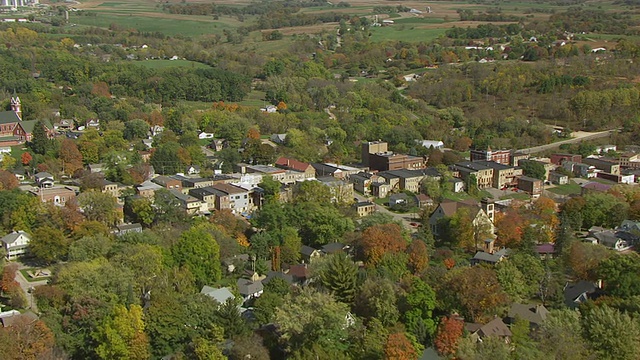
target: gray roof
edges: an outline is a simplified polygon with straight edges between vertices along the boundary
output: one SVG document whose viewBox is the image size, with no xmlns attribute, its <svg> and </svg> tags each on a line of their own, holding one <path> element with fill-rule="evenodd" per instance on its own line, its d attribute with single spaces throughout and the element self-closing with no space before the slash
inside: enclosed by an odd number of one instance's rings
<svg viewBox="0 0 640 360">
<path fill-rule="evenodd" d="M 264 285 L 268 284 L 271 280 L 276 278 L 280 278 L 287 282 L 288 284 L 292 284 L 293 282 L 293 276 L 289 274 L 286 274 L 282 272 L 278 271 L 269 271 L 265 279 L 263 279 L 262 284 Z"/>
<path fill-rule="evenodd" d="M 345 245 L 341 243 L 336 242 L 334 243 L 330 243 L 323 246 L 322 247 L 322 251 L 328 254 L 337 253 L 335 252 L 343 251 L 345 247 Z"/>
<path fill-rule="evenodd" d="M 585 301 L 589 298 L 589 295 L 594 294 L 597 290 L 596 286 L 592 283 L 584 280 L 577 283 L 570 283 L 565 286 L 564 293 L 565 299 L 565 303 L 568 307 L 573 308 L 577 307 L 581 303 Z"/>
<path fill-rule="evenodd" d="M 318 251 L 317 249 L 304 245 L 302 245 L 300 251 L 300 253 L 307 256 L 310 256 L 314 253 L 312 252 Z"/>
<path fill-rule="evenodd" d="M 496 318 L 484 325 L 479 329 L 479 334 L 481 338 L 491 336 L 508 337 L 512 335 L 511 331 L 509 329 L 505 323 L 500 318 Z"/>
<path fill-rule="evenodd" d="M 539 325 L 545 321 L 547 316 L 549 312 L 543 305 L 537 304 L 517 304 L 513 303 L 507 315 L 511 318 L 515 318 L 517 317 L 528 321 L 532 324 Z"/>
<path fill-rule="evenodd" d="M 247 296 L 255 294 L 263 290 L 263 285 L 261 281 L 253 281 L 250 279 L 239 278 L 237 281 L 238 292 L 243 296 Z"/>
<path fill-rule="evenodd" d="M 225 288 L 215 288 L 204 285 L 200 293 L 207 295 L 211 297 L 219 303 L 223 304 L 229 299 L 235 299 L 235 297 L 228 288 L 224 287 Z"/>
<path fill-rule="evenodd" d="M 133 223 L 131 224 L 121 224 L 116 226 L 119 231 L 123 231 L 135 229 L 142 229 L 142 225 L 138 223 Z"/>
<path fill-rule="evenodd" d="M 24 235 L 28 238 L 30 239 L 30 235 L 23 231 L 19 231 L 15 232 L 16 231 L 13 232 L 8 234 L 1 238 L 0 237 L 0 241 L 1 241 L 6 244 L 9 245 L 13 243 L 18 239 L 20 235 Z"/>
<path fill-rule="evenodd" d="M 473 260 L 482 261 L 493 263 L 496 263 L 500 261 L 501 257 L 495 254 L 485 253 L 487 252 L 478 251 L 473 258 Z"/>
<path fill-rule="evenodd" d="M 0 124 L 7 124 L 21 121 L 17 114 L 13 111 L 3 111 L 1 112 L 0 113 Z"/>
</svg>

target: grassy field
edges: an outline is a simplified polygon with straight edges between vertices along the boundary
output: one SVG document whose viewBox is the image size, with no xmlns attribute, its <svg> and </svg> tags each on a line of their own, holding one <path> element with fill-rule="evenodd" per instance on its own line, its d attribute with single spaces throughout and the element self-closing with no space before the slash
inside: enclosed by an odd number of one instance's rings
<svg viewBox="0 0 640 360">
<path fill-rule="evenodd" d="M 422 41 L 427 42 L 437 38 L 445 33 L 446 29 L 422 29 L 417 26 L 402 25 L 371 28 L 371 40 L 376 42 L 385 41 L 393 41 L 400 40 L 410 42 L 417 42 Z"/>
<path fill-rule="evenodd" d="M 263 100 L 265 97 L 265 92 L 256 90 L 252 90 L 254 91 L 251 91 L 246 99 L 238 103 L 239 105 L 257 107 L 262 107 L 270 104 Z"/>
<path fill-rule="evenodd" d="M 210 66 L 208 65 L 192 61 L 184 60 L 145 60 L 141 61 L 135 62 L 135 64 L 144 66 L 148 68 L 157 69 L 161 69 L 175 67 L 180 67 L 203 68 L 210 68 Z"/>
<path fill-rule="evenodd" d="M 560 195 L 568 195 L 579 194 L 581 193 L 581 189 L 580 185 L 570 181 L 568 184 L 555 186 L 555 187 L 547 189 L 547 191 Z"/>
</svg>

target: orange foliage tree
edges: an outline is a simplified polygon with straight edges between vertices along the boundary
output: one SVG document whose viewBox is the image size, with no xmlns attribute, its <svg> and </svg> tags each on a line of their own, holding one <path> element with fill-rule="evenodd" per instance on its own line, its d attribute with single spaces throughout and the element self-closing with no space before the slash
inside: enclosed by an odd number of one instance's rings
<svg viewBox="0 0 640 360">
<path fill-rule="evenodd" d="M 250 127 L 247 134 L 247 138 L 255 140 L 259 140 L 261 135 L 259 131 L 256 127 Z"/>
<path fill-rule="evenodd" d="M 33 322 L 33 320 L 25 315 L 21 315 L 19 319 L 13 323 L 11 327 L 0 328 L 0 347 L 2 350 L 2 354 L 1 358 L 7 360 L 31 360 L 51 358 L 54 346 L 54 336 L 50 329 L 40 320 Z"/>
<path fill-rule="evenodd" d="M 11 190 L 17 188 L 19 184 L 18 180 L 15 175 L 5 170 L 0 170 L 0 190 Z"/>
<path fill-rule="evenodd" d="M 442 318 L 438 327 L 434 343 L 436 349 L 441 356 L 450 356 L 456 353 L 459 340 L 463 333 L 464 325 L 463 321 L 452 317 L 446 317 Z"/>
<path fill-rule="evenodd" d="M 21 155 L 21 163 L 25 166 L 29 165 L 31 163 L 32 159 L 31 153 L 25 152 Z"/>
<path fill-rule="evenodd" d="M 411 341 L 407 337 L 404 333 L 393 333 L 395 334 L 390 334 L 384 347 L 385 358 L 391 360 L 413 360 L 418 359 L 418 355 L 416 350 Z"/>
<path fill-rule="evenodd" d="M 83 157 L 78 148 L 75 142 L 69 139 L 64 139 L 61 144 L 59 156 L 63 166 L 64 173 L 70 175 L 74 174 L 77 170 L 82 169 L 83 165 Z"/>
<path fill-rule="evenodd" d="M 497 240 L 497 244 L 501 246 L 513 248 L 518 246 L 521 242 L 524 229 L 527 224 L 525 220 L 521 215 L 517 209 L 510 208 L 504 213 L 497 213 L 496 216 Z"/>
<path fill-rule="evenodd" d="M 412 241 L 407 250 L 409 256 L 408 263 L 410 270 L 415 274 L 420 274 L 428 265 L 428 253 L 426 245 L 423 241 L 417 240 Z"/>
<path fill-rule="evenodd" d="M 379 262 L 385 253 L 397 253 L 405 251 L 407 247 L 407 242 L 402 234 L 402 230 L 398 224 L 381 224 L 369 227 L 362 233 L 361 245 L 363 253 L 369 265 L 374 266 Z"/>
</svg>

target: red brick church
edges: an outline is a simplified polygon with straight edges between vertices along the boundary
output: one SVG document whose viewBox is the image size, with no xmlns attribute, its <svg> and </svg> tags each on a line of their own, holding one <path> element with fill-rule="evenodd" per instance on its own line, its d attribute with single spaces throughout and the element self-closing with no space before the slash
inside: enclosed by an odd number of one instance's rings
<svg viewBox="0 0 640 360">
<path fill-rule="evenodd" d="M 5 146 L 13 146 L 21 144 L 31 140 L 33 130 L 38 121 L 36 120 L 31 120 L 23 121 L 22 118 L 21 103 L 19 97 L 17 96 L 11 98 L 10 106 L 12 110 L 0 112 L 0 147 Z M 52 126 L 46 122 L 45 123 L 46 131 L 52 135 Z"/>
</svg>

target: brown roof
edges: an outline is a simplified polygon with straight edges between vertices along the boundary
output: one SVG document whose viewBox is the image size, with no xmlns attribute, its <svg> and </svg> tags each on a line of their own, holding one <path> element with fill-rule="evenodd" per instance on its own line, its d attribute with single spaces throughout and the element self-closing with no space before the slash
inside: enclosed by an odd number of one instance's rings
<svg viewBox="0 0 640 360">
<path fill-rule="evenodd" d="M 210 187 L 228 194 L 236 194 L 245 193 L 248 191 L 240 187 L 229 184 L 223 183 L 218 183 L 220 184 L 215 184 Z"/>
<path fill-rule="evenodd" d="M 305 172 L 309 168 L 310 164 L 293 159 L 283 157 L 279 157 L 281 158 L 278 158 L 275 164 L 279 167 L 287 169 L 301 172 Z"/>
<path fill-rule="evenodd" d="M 513 335 L 505 323 L 499 318 L 495 318 L 495 319 L 484 325 L 479 329 L 479 335 L 482 337 L 494 336 L 507 337 Z"/>
<path fill-rule="evenodd" d="M 305 278 L 305 279 L 309 277 L 309 270 L 306 265 L 302 264 L 298 265 L 294 265 L 290 267 L 288 274 L 293 276 L 296 278 Z"/>
<path fill-rule="evenodd" d="M 454 201 L 445 201 L 440 204 L 443 210 L 445 216 L 449 217 L 454 215 L 459 208 L 466 207 L 472 210 L 479 210 L 478 204 L 472 200 L 467 200 L 462 202 Z M 475 215 L 475 212 L 470 215 Z"/>
</svg>

